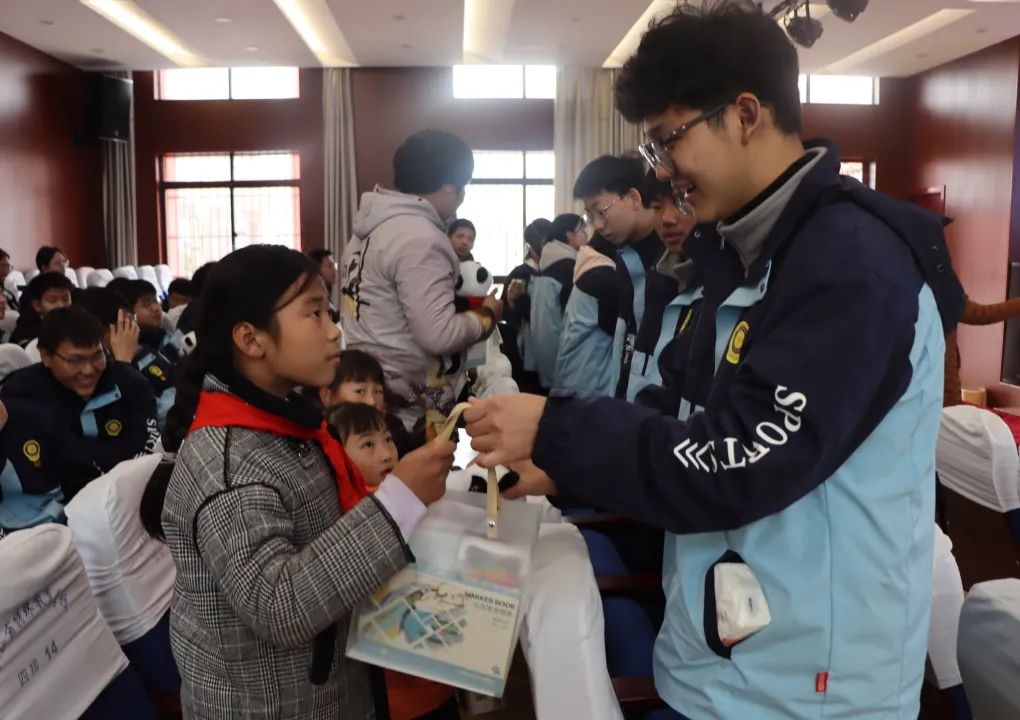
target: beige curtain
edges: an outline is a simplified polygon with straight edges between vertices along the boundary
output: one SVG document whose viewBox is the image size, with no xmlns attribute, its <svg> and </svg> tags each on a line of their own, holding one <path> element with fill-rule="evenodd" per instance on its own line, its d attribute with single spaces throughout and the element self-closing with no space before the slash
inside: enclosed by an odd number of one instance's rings
<svg viewBox="0 0 1020 720">
<path fill-rule="evenodd" d="M 103 169 L 102 179 L 104 235 L 108 266 L 114 268 L 126 265 L 137 265 L 136 190 L 133 102 L 130 120 L 130 134 L 127 142 L 102 141 Z M 131 73 L 112 73 L 117 76 L 131 80 Z"/>
<path fill-rule="evenodd" d="M 351 236 L 354 217 L 357 207 L 357 198 L 351 70 L 346 68 L 325 68 L 324 74 L 323 112 L 325 133 L 324 142 L 325 177 L 325 247 L 331 250 L 335 259 L 339 262 L 347 240 Z"/>
<path fill-rule="evenodd" d="M 634 152 L 641 141 L 641 131 L 639 126 L 626 122 L 613 106 L 613 87 L 617 71 L 595 68 L 561 67 L 558 72 L 555 108 L 554 145 L 556 165 L 555 172 L 556 213 L 576 211 L 578 205 L 572 194 L 574 180 L 588 162 L 603 154 L 621 154 Z"/>
</svg>

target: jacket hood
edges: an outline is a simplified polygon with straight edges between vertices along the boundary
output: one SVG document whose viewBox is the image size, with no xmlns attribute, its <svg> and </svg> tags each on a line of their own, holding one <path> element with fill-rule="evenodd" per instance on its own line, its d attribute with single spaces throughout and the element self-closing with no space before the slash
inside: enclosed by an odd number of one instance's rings
<svg viewBox="0 0 1020 720">
<path fill-rule="evenodd" d="M 609 257 L 587 244 L 579 250 L 576 262 L 574 274 L 574 279 L 575 285 L 579 278 L 589 271 L 599 267 L 607 267 L 615 270 L 615 262 Z"/>
<path fill-rule="evenodd" d="M 354 222 L 353 231 L 356 236 L 363 238 L 371 234 L 380 224 L 399 216 L 412 216 L 426 219 L 443 232 L 445 225 L 432 204 L 418 196 L 401 193 L 376 186 L 374 190 L 363 194 Z"/>
<path fill-rule="evenodd" d="M 557 240 L 543 245 L 542 255 L 540 263 L 540 270 L 544 272 L 555 263 L 564 260 L 576 261 L 579 252 L 566 243 Z"/>
</svg>

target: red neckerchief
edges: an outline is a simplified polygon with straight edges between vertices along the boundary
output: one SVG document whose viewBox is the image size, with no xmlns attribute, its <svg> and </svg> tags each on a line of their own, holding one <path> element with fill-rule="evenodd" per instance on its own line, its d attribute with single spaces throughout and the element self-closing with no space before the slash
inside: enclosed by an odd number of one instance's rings
<svg viewBox="0 0 1020 720">
<path fill-rule="evenodd" d="M 303 440 L 314 440 L 319 444 L 333 469 L 337 484 L 339 500 L 342 511 L 346 513 L 369 493 L 358 467 L 350 461 L 341 443 L 329 433 L 325 420 L 317 429 L 308 428 L 272 413 L 260 409 L 229 393 L 201 391 L 195 417 L 188 433 L 206 427 L 238 427 L 272 434 L 279 437 L 291 437 Z"/>
</svg>

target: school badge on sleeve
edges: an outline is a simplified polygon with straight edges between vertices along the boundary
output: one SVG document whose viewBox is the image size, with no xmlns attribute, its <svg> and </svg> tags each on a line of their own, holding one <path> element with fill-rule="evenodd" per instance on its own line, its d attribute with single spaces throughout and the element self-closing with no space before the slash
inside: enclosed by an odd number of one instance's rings
<svg viewBox="0 0 1020 720">
<path fill-rule="evenodd" d="M 35 467 L 37 468 L 41 466 L 41 447 L 38 441 L 31 439 L 25 442 L 23 446 L 23 453 L 28 461 Z"/>
<path fill-rule="evenodd" d="M 730 340 L 726 353 L 726 360 L 730 363 L 735 365 L 739 363 L 742 349 L 744 345 L 749 326 L 747 322 L 742 321 L 737 325 L 732 334 Z"/>
<path fill-rule="evenodd" d="M 118 437 L 124 428 L 120 420 L 112 419 L 105 423 L 105 431 L 108 436 L 114 438 Z"/>
</svg>

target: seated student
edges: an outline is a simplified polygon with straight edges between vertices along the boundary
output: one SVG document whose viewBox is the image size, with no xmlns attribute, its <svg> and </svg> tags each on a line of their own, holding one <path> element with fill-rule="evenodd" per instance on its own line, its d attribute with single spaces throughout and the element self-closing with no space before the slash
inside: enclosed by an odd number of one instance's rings
<svg viewBox="0 0 1020 720">
<path fill-rule="evenodd" d="M 637 331 L 625 394 L 627 400 L 633 401 L 641 390 L 650 385 L 662 385 L 659 367 L 659 357 L 665 346 L 677 336 L 694 329 L 700 309 L 703 292 L 701 279 L 692 261 L 683 251 L 684 243 L 696 223 L 693 213 L 684 214 L 677 206 L 671 187 L 666 183 L 658 188 L 659 195 L 652 200 L 652 208 L 659 212 L 658 232 L 667 250 L 653 270 L 649 271 L 646 279 L 644 316 Z"/>
<path fill-rule="evenodd" d="M 202 305 L 202 296 L 206 280 L 217 265 L 216 260 L 204 264 L 194 273 L 191 281 L 193 294 L 192 301 L 185 305 L 176 322 L 177 330 L 185 335 L 195 330 Z"/>
<path fill-rule="evenodd" d="M 309 252 L 307 255 L 319 264 L 319 271 L 325 285 L 329 302 L 329 313 L 331 321 L 335 323 L 339 322 L 340 316 L 338 311 L 335 306 L 333 298 L 334 288 L 337 281 L 337 266 L 331 250 L 327 248 L 318 248 Z"/>
<path fill-rule="evenodd" d="M 5 298 L 7 307 L 12 310 L 19 311 L 19 306 L 18 299 L 13 292 L 7 290 L 5 286 L 5 281 L 10 274 L 13 268 L 11 263 L 10 254 L 4 250 L 0 248 L 0 292 Z"/>
<path fill-rule="evenodd" d="M 374 589 L 408 564 L 411 558 L 406 542 L 431 503 L 442 496 L 454 449 L 453 443 L 435 443 L 403 458 L 371 497 L 343 448 L 327 430 L 322 414 L 293 394 L 295 387 L 327 385 L 332 379 L 338 359 L 338 328 L 328 319 L 326 293 L 313 260 L 281 246 L 252 245 L 226 255 L 209 278 L 198 323 L 196 348 L 187 358 L 164 440 L 165 447 L 178 455 L 161 504 L 150 495 L 146 508 L 162 509 L 161 518 L 145 526 L 161 525 L 178 570 L 170 615 L 171 639 L 182 678 L 181 703 L 185 718 L 373 718 L 373 670 L 346 659 L 343 651 L 352 609 Z M 156 473 L 150 483 L 167 483 L 166 473 Z"/>
<path fill-rule="evenodd" d="M 167 296 L 164 302 L 163 309 L 168 313 L 180 307 L 185 306 L 192 300 L 193 296 L 192 282 L 186 278 L 174 278 L 167 289 Z M 176 317 L 172 319 L 176 321 Z"/>
<path fill-rule="evenodd" d="M 582 218 L 575 214 L 561 214 L 553 221 L 541 257 L 539 274 L 531 280 L 529 289 L 531 338 L 540 384 L 546 391 L 556 387 L 557 359 L 563 327 L 563 316 L 573 285 L 573 277 L 578 250 L 587 243 L 587 232 Z"/>
<path fill-rule="evenodd" d="M 85 310 L 73 307 L 50 312 L 40 326 L 39 345 L 42 362 L 12 373 L 0 388 L 0 401 L 6 421 L 0 434 L 0 456 L 9 460 L 0 483 L 4 497 L 0 504 L 0 525 L 10 530 L 61 518 L 63 505 L 90 481 L 113 468 L 117 463 L 154 450 L 159 438 L 155 415 L 155 401 L 152 391 L 136 369 L 125 363 L 108 359 L 102 345 L 104 331 L 98 320 Z"/>
<path fill-rule="evenodd" d="M 476 229 L 474 224 L 470 220 L 464 219 L 456 219 L 447 227 L 447 234 L 458 260 L 462 262 L 474 260 L 472 253 L 476 238 Z"/>
<path fill-rule="evenodd" d="M 157 402 L 157 420 L 160 430 L 164 427 L 167 414 L 175 401 L 175 364 L 163 353 L 142 340 L 139 326 L 131 320 L 131 309 L 129 303 L 119 294 L 107 288 L 94 287 L 79 291 L 75 303 L 95 316 L 106 330 L 104 337 L 104 346 L 115 360 L 133 365 L 148 382 Z"/>
<path fill-rule="evenodd" d="M 70 280 L 63 274 L 54 272 L 44 272 L 32 279 L 29 283 L 22 297 L 22 310 L 9 341 L 24 347 L 38 336 L 42 320 L 49 312 L 70 306 L 72 302 L 72 291 L 74 287 Z"/>
<path fill-rule="evenodd" d="M 370 491 L 377 487 L 393 470 L 398 458 L 397 450 L 383 414 L 376 408 L 362 402 L 348 402 L 329 408 L 325 417 L 339 437 L 349 458 L 358 466 Z M 389 670 L 385 672 L 390 720 L 458 720 L 460 716 L 452 688 L 432 681 Z"/>
<path fill-rule="evenodd" d="M 157 297 L 156 289 L 147 280 L 128 280 L 126 284 L 116 290 L 127 302 L 130 311 L 134 316 L 140 330 L 139 342 L 148 348 L 159 352 L 172 363 L 176 364 L 182 357 L 181 345 L 182 337 L 178 332 L 168 333 L 163 326 L 163 312 Z"/>
<path fill-rule="evenodd" d="M 60 248 L 51 246 L 44 246 L 36 253 L 36 266 L 41 273 L 53 272 L 64 275 L 69 263 L 67 257 Z"/>
</svg>

